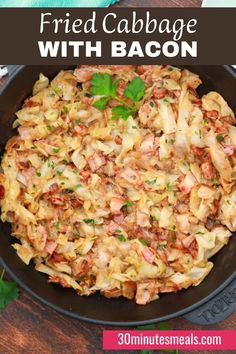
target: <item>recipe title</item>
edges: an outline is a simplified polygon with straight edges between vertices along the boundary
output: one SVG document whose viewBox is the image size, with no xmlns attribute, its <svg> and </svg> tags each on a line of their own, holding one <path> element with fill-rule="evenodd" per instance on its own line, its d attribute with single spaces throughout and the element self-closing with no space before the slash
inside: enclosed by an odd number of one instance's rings
<svg viewBox="0 0 236 354">
<path fill-rule="evenodd" d="M 136 11 L 132 11 L 127 18 L 123 16 L 119 16 L 117 12 L 108 12 L 102 18 L 97 16 L 97 12 L 92 10 L 90 18 L 76 18 L 68 11 L 62 16 L 57 18 L 50 12 L 42 12 L 41 14 L 39 31 L 44 40 L 38 40 L 38 47 L 41 58 L 103 58 L 104 56 L 112 58 L 157 58 L 161 56 L 166 58 L 187 57 L 197 57 L 198 52 L 197 41 L 191 38 L 197 31 L 197 18 L 192 18 L 188 19 L 178 18 L 170 19 L 166 18 L 158 19 L 152 16 L 151 11 L 145 11 L 140 15 Z M 45 34 L 51 38 L 45 40 Z"/>
</svg>

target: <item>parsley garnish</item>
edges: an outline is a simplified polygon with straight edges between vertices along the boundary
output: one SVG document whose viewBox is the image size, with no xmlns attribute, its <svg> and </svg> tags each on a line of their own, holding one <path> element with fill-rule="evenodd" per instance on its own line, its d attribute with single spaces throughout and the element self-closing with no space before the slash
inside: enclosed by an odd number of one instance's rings
<svg viewBox="0 0 236 354">
<path fill-rule="evenodd" d="M 37 149 L 37 146 L 36 145 L 32 145 L 31 148 L 31 149 L 35 150 L 33 149 Z"/>
<path fill-rule="evenodd" d="M 151 180 L 146 180 L 145 183 L 149 185 L 154 185 L 156 183 L 157 179 L 158 178 Z"/>
<path fill-rule="evenodd" d="M 112 108 L 113 119 L 120 118 L 127 120 L 130 115 L 139 109 L 134 105 L 132 106 L 118 96 L 117 96 L 116 92 L 119 81 L 117 80 L 113 80 L 112 76 L 108 74 L 97 73 L 93 75 L 91 82 L 92 86 L 90 91 L 92 95 L 96 95 L 103 96 L 92 105 L 99 109 L 103 110 L 107 105 L 110 99 L 115 99 L 121 104 Z M 130 99 L 133 103 L 139 102 L 145 93 L 145 85 L 143 81 L 139 77 L 135 77 L 127 86 L 124 92 L 124 96 Z"/>
<path fill-rule="evenodd" d="M 39 177 L 41 177 L 41 173 L 40 172 L 36 172 L 36 175 Z"/>
<path fill-rule="evenodd" d="M 173 191 L 173 187 L 170 182 L 168 182 L 166 188 L 168 192 L 169 192 Z"/>
<path fill-rule="evenodd" d="M 139 102 L 142 97 L 144 96 L 145 92 L 145 85 L 143 81 L 139 77 L 135 77 L 129 84 L 124 91 L 124 96 L 130 99 L 135 102 Z"/>
<path fill-rule="evenodd" d="M 95 225 L 96 223 L 97 222 L 93 219 L 84 219 L 83 221 L 87 224 Z"/>
<path fill-rule="evenodd" d="M 68 113 L 69 111 L 67 106 L 64 106 L 63 109 L 64 113 Z"/>
<path fill-rule="evenodd" d="M 128 206 L 126 207 L 132 206 L 135 204 L 131 201 L 126 201 L 123 205 L 123 207 Z"/>
<path fill-rule="evenodd" d="M 139 239 L 140 243 L 145 246 L 147 245 L 146 241 L 143 239 Z"/>
<path fill-rule="evenodd" d="M 3 271 L 0 278 L 0 311 L 4 310 L 7 305 L 11 302 L 19 297 L 19 291 L 16 284 L 13 282 L 3 280 L 4 272 L 5 271 Z"/>
<path fill-rule="evenodd" d="M 53 153 L 59 153 L 60 152 L 60 148 L 54 148 L 52 149 Z"/>
<path fill-rule="evenodd" d="M 220 134 L 219 133 L 216 137 L 219 142 L 224 142 L 225 140 L 224 136 Z"/>
<path fill-rule="evenodd" d="M 59 229 L 61 225 L 59 221 L 55 224 L 56 229 Z"/>
<path fill-rule="evenodd" d="M 121 242 L 125 242 L 126 240 L 126 238 L 122 235 L 121 234 L 118 238 Z"/>
</svg>

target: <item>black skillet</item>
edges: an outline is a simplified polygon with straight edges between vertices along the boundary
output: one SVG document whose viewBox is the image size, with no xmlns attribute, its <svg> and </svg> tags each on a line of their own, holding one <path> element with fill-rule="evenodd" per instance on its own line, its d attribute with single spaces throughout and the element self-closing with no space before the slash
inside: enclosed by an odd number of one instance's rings
<svg viewBox="0 0 236 354">
<path fill-rule="evenodd" d="M 73 291 L 47 282 L 46 276 L 34 270 L 32 265 L 26 266 L 18 257 L 11 246 L 12 240 L 9 224 L 0 223 L 0 259 L 3 266 L 14 280 L 23 288 L 39 300 L 60 312 L 75 318 L 95 323 L 124 326 L 139 325 L 159 322 L 183 315 L 192 322 L 203 324 L 211 324 L 222 320 L 236 309 L 236 280 L 235 276 L 236 264 L 236 236 L 232 236 L 229 244 L 213 257 L 214 268 L 201 285 L 182 291 L 176 294 L 162 294 L 160 299 L 144 306 L 137 305 L 133 302 L 122 298 L 116 299 L 108 299 L 99 295 L 95 295 L 88 297 L 80 297 Z M 9 66 L 10 75 L 4 87 L 0 92 L 0 154 L 2 155 L 5 143 L 15 132 L 12 128 L 12 123 L 15 118 L 14 113 L 20 108 L 23 101 L 31 92 L 32 87 L 40 72 L 51 78 L 56 75 L 59 70 L 71 68 L 64 66 Z M 187 67 L 192 71 L 199 74 L 203 81 L 203 85 L 199 88 L 199 93 L 203 94 L 211 90 L 217 91 L 223 95 L 236 113 L 236 73 L 230 66 L 224 66 L 199 66 Z"/>
</svg>

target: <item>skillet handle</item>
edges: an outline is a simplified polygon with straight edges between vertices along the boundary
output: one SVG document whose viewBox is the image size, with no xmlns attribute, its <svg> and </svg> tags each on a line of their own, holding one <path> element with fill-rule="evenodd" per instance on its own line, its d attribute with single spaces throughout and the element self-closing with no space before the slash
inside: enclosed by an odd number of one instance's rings
<svg viewBox="0 0 236 354">
<path fill-rule="evenodd" d="M 208 325 L 215 324 L 224 320 L 232 314 L 236 309 L 236 277 L 227 287 L 212 299 L 203 305 L 199 307 L 195 310 L 183 316 L 184 318 L 193 323 L 203 325 Z"/>
</svg>

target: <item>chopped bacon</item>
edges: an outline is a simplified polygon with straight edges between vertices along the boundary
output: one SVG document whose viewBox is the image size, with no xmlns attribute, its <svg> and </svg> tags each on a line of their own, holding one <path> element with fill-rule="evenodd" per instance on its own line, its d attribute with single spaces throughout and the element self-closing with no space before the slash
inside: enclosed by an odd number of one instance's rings
<svg viewBox="0 0 236 354">
<path fill-rule="evenodd" d="M 167 265 L 168 265 L 168 261 L 167 254 L 166 250 L 162 249 L 158 249 L 157 252 L 160 258 L 163 262 L 164 263 Z"/>
<path fill-rule="evenodd" d="M 103 154 L 102 152 L 97 152 L 99 153 L 96 153 L 91 157 L 88 159 L 88 163 L 90 168 L 92 171 L 93 172 L 97 171 L 100 167 L 106 164 L 106 159 Z"/>
<path fill-rule="evenodd" d="M 60 190 L 61 189 L 58 183 L 54 183 L 50 185 L 49 189 L 48 194 L 50 194 L 50 195 L 58 193 Z"/>
<path fill-rule="evenodd" d="M 124 198 L 120 197 L 113 197 L 110 202 L 110 208 L 112 213 L 116 215 L 119 214 L 120 214 L 122 206 L 123 206 L 125 201 Z"/>
<path fill-rule="evenodd" d="M 122 290 L 117 288 L 112 288 L 114 289 L 110 289 L 102 290 L 101 292 L 105 297 L 110 298 L 116 298 L 122 296 Z"/>
<path fill-rule="evenodd" d="M 121 97 L 121 99 L 124 95 L 124 91 L 126 86 L 127 86 L 127 82 L 123 80 L 120 80 L 118 84 L 117 91 L 118 98 L 119 97 Z"/>
<path fill-rule="evenodd" d="M 207 111 L 205 112 L 205 116 L 210 119 L 217 119 L 218 117 L 218 111 L 216 110 L 210 110 L 212 111 Z"/>
<path fill-rule="evenodd" d="M 67 261 L 63 255 L 58 253 L 54 252 L 52 256 L 51 261 L 56 263 L 63 262 Z"/>
<path fill-rule="evenodd" d="M 138 173 L 138 172 L 127 166 L 122 172 L 121 170 L 120 176 L 125 179 L 130 183 L 133 184 L 138 185 L 138 186 L 142 184 L 142 181 Z"/>
<path fill-rule="evenodd" d="M 116 135 L 115 139 L 114 140 L 117 145 L 121 145 L 123 140 L 122 139 L 119 135 Z"/>
<path fill-rule="evenodd" d="M 23 107 L 29 108 L 38 106 L 41 104 L 38 102 L 34 101 L 30 99 L 26 99 L 24 103 Z"/>
<path fill-rule="evenodd" d="M 67 209 L 68 207 L 68 200 L 66 196 L 52 196 L 51 198 L 50 196 L 50 201 L 54 206 L 61 207 L 64 209 Z"/>
<path fill-rule="evenodd" d="M 120 225 L 124 223 L 124 214 L 122 213 L 118 214 L 120 215 L 115 215 L 114 217 L 114 221 L 118 224 Z"/>
<path fill-rule="evenodd" d="M 83 182 L 87 182 L 90 177 L 92 172 L 89 170 L 84 170 L 86 171 L 81 171 L 80 174 L 80 176 Z"/>
<path fill-rule="evenodd" d="M 234 153 L 234 149 L 235 149 L 234 145 L 232 145 L 222 144 L 223 149 L 224 153 L 228 156 L 232 156 Z"/>
<path fill-rule="evenodd" d="M 51 256 L 57 247 L 57 242 L 53 241 L 47 241 L 45 247 L 44 246 L 44 251 L 50 254 Z"/>
<path fill-rule="evenodd" d="M 31 165 L 29 161 L 20 161 L 17 163 L 17 167 L 20 169 L 18 170 L 24 170 L 30 168 Z"/>
<path fill-rule="evenodd" d="M 88 134 L 88 129 L 85 125 L 79 124 L 80 125 L 76 125 L 74 128 L 74 130 L 76 133 L 77 134 L 81 136 L 84 136 Z"/>
<path fill-rule="evenodd" d="M 70 200 L 71 206 L 74 208 L 82 207 L 80 206 L 83 205 L 83 201 L 82 201 L 79 199 L 75 197 L 72 197 Z"/>
<path fill-rule="evenodd" d="M 84 277 L 90 270 L 92 266 L 92 262 L 90 254 L 85 257 L 87 258 L 81 259 L 78 261 L 74 261 L 70 263 L 70 267 L 71 265 L 72 272 L 75 277 Z"/>
<path fill-rule="evenodd" d="M 155 137 L 153 133 L 149 133 L 151 134 L 147 134 L 144 138 L 140 146 L 140 151 L 145 152 L 143 153 L 148 152 L 149 152 L 153 150 L 154 145 L 154 141 Z"/>
<path fill-rule="evenodd" d="M 4 199 L 5 195 L 5 189 L 3 185 L 0 185 L 0 200 Z"/>
<path fill-rule="evenodd" d="M 147 262 L 151 264 L 153 263 L 156 256 L 155 252 L 152 248 L 148 247 L 144 247 L 141 252 L 142 252 L 142 254 L 144 258 Z"/>
<path fill-rule="evenodd" d="M 224 116 L 220 118 L 220 120 L 227 123 L 231 125 L 234 125 L 236 122 L 236 121 L 235 117 L 228 115 L 230 116 Z"/>
<path fill-rule="evenodd" d="M 204 150 L 205 149 L 194 146 L 191 146 L 191 149 L 194 155 L 197 156 L 202 156 L 204 152 Z"/>
<path fill-rule="evenodd" d="M 189 248 L 191 244 L 195 239 L 195 236 L 194 235 L 190 235 L 188 236 L 183 239 L 182 238 L 182 243 L 185 248 Z"/>
<path fill-rule="evenodd" d="M 206 162 L 205 162 L 201 165 L 201 169 L 203 173 L 204 178 L 210 180 L 213 178 L 214 178 L 215 174 L 215 169 L 212 163 L 208 161 Z"/>
<path fill-rule="evenodd" d="M 129 299 L 133 299 L 135 295 L 136 289 L 137 287 L 135 282 L 131 281 L 127 281 L 123 283 L 122 290 L 122 295 L 127 298 Z"/>
<path fill-rule="evenodd" d="M 168 90 L 163 87 L 161 88 L 159 88 L 155 86 L 152 92 L 152 96 L 157 99 L 162 99 L 168 94 Z"/>
<path fill-rule="evenodd" d="M 137 225 L 141 226 L 142 227 L 149 227 L 151 226 L 150 221 L 150 215 L 147 213 L 137 210 L 136 217 L 136 221 Z"/>
<path fill-rule="evenodd" d="M 115 234 L 116 230 L 119 229 L 119 225 L 113 221 L 111 221 L 107 226 L 107 231 L 109 235 L 111 235 Z"/>
<path fill-rule="evenodd" d="M 150 281 L 145 281 L 139 282 L 137 283 L 136 302 L 137 304 L 144 305 L 150 302 L 155 294 L 155 281 L 149 280 Z"/>
<path fill-rule="evenodd" d="M 151 65 L 141 65 L 137 67 L 137 73 L 140 75 L 144 74 L 145 72 L 153 69 L 153 66 Z"/>
<path fill-rule="evenodd" d="M 182 193 L 185 194 L 189 194 L 192 188 L 196 183 L 197 182 L 195 178 L 191 172 L 189 172 L 185 177 L 181 183 L 179 184 L 179 188 Z"/>
</svg>

